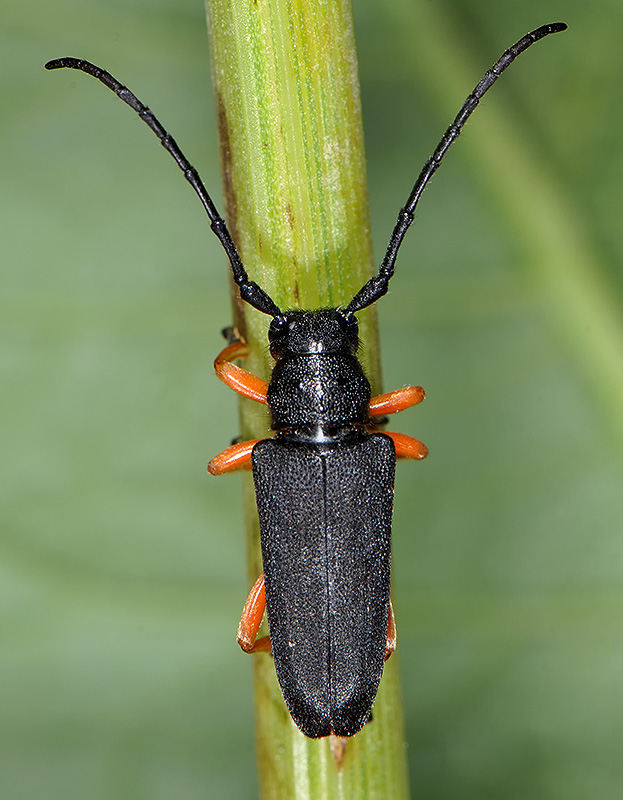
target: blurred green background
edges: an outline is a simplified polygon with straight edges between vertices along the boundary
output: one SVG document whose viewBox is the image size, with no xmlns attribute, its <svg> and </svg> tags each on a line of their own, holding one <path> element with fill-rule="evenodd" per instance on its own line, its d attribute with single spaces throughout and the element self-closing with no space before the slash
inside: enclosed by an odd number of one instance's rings
<svg viewBox="0 0 623 800">
<path fill-rule="evenodd" d="M 394 583 L 413 795 L 429 799 L 607 800 L 621 796 L 623 720 L 623 233 L 620 219 L 623 178 L 623 6 L 614 2 L 356 0 L 355 6 L 375 246 L 380 259 L 395 217 L 423 163 L 473 84 L 508 44 L 539 24 L 563 19 L 571 29 L 536 46 L 513 66 L 483 103 L 428 191 L 403 249 L 391 293 L 380 305 L 386 388 L 422 383 L 429 399 L 393 425 L 430 445 L 428 461 L 400 466 L 396 493 Z M 239 478 L 209 479 L 204 464 L 237 433 L 236 409 L 230 392 L 212 375 L 211 361 L 221 346 L 219 330 L 230 322 L 226 263 L 193 192 L 131 111 L 85 75 L 42 70 L 46 59 L 66 55 L 84 56 L 108 68 L 153 108 L 178 139 L 220 204 L 220 182 L 204 12 L 198 0 L 58 0 L 54 4 L 37 1 L 1 7 L 1 270 L 0 797 L 54 800 L 249 798 L 256 796 L 250 662 L 234 642 L 246 585 Z"/>
</svg>

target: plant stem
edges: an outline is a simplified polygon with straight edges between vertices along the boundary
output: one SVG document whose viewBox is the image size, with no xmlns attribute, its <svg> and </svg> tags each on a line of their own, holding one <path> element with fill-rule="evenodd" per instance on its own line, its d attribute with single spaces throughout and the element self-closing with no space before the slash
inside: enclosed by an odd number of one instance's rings
<svg viewBox="0 0 623 800">
<path fill-rule="evenodd" d="M 226 218 L 250 277 L 266 290 L 281 309 L 345 305 L 373 272 L 358 80 L 350 4 L 344 0 L 207 0 L 214 88 L 218 113 Z M 343 798 L 404 800 L 408 792 L 396 657 L 388 661 L 374 709 L 374 721 L 348 742 L 342 766 L 338 766 L 327 740 L 306 740 L 290 719 L 276 681 L 272 659 L 264 653 L 254 657 L 256 700 L 257 750 L 262 798 Z M 267 317 L 240 302 L 234 294 L 234 321 L 252 350 L 244 367 L 267 379 L 271 367 L 266 345 Z M 375 394 L 381 390 L 375 308 L 360 313 L 363 364 Z M 250 481 L 244 490 L 248 517 L 249 585 L 262 570 L 254 496 Z M 241 400 L 241 425 L 244 438 L 268 436 L 268 419 L 264 406 Z"/>
</svg>

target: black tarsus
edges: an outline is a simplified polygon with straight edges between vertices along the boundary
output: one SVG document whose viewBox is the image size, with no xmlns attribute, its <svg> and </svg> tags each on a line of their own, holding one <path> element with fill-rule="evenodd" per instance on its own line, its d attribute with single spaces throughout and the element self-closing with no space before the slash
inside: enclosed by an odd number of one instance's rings
<svg viewBox="0 0 623 800">
<path fill-rule="evenodd" d="M 256 283 L 249 279 L 239 254 L 230 234 L 225 222 L 218 212 L 197 171 L 183 154 L 174 138 L 167 132 L 150 109 L 145 105 L 126 87 L 105 70 L 83 59 L 67 57 L 49 61 L 45 65 L 46 69 L 70 68 L 79 70 L 95 77 L 135 111 L 156 135 L 165 149 L 173 158 L 199 197 L 211 222 L 211 228 L 221 243 L 230 261 L 234 279 L 239 288 L 242 299 L 260 311 L 273 317 L 281 314 L 280 310 L 266 292 Z"/>
<path fill-rule="evenodd" d="M 444 134 L 437 147 L 424 166 L 405 205 L 400 211 L 383 260 L 377 274 L 371 278 L 353 298 L 345 309 L 354 313 L 372 304 L 387 292 L 390 279 L 393 275 L 398 250 L 408 229 L 414 221 L 414 212 L 424 189 L 451 145 L 458 137 L 465 123 L 484 95 L 506 68 L 523 52 L 533 44 L 549 34 L 564 31 L 568 26 L 564 23 L 554 23 L 542 26 L 527 34 L 506 50 L 503 54 L 485 74 L 467 98 L 454 120 Z"/>
</svg>

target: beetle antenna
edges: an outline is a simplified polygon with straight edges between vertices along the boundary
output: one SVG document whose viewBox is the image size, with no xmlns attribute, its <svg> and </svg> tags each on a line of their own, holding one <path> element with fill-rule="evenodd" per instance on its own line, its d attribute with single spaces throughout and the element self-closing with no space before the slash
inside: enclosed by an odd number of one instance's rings
<svg viewBox="0 0 623 800">
<path fill-rule="evenodd" d="M 46 69 L 70 68 L 82 71 L 96 78 L 134 110 L 156 135 L 165 149 L 173 158 L 199 197 L 211 222 L 211 229 L 218 238 L 230 261 L 234 280 L 239 288 L 242 299 L 261 312 L 274 317 L 282 313 L 267 293 L 256 283 L 250 280 L 225 222 L 217 210 L 198 173 L 183 154 L 175 140 L 164 128 L 150 109 L 145 105 L 126 87 L 119 82 L 107 71 L 85 60 L 71 57 L 50 60 L 45 65 Z"/>
<path fill-rule="evenodd" d="M 549 34 L 567 30 L 566 23 L 552 23 L 538 28 L 527 34 L 505 51 L 495 64 L 489 69 L 467 98 L 451 125 L 447 129 L 437 147 L 424 166 L 405 205 L 400 211 L 383 260 L 377 274 L 368 281 L 349 303 L 346 310 L 352 312 L 356 312 L 370 305 L 387 293 L 390 280 L 394 273 L 396 256 L 405 235 L 414 220 L 414 212 L 425 187 L 438 168 L 452 143 L 457 139 L 465 123 L 476 107 L 480 100 L 507 67 L 523 52 L 533 44 Z"/>
</svg>

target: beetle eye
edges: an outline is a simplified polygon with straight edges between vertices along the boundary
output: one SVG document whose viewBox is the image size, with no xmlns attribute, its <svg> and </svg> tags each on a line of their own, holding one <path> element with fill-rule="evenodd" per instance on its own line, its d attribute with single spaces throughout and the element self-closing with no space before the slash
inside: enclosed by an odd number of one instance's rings
<svg viewBox="0 0 623 800">
<path fill-rule="evenodd" d="M 274 317 L 270 324 L 269 331 L 269 336 L 278 336 L 282 334 L 287 328 L 288 322 L 285 316 L 278 316 Z"/>
</svg>

